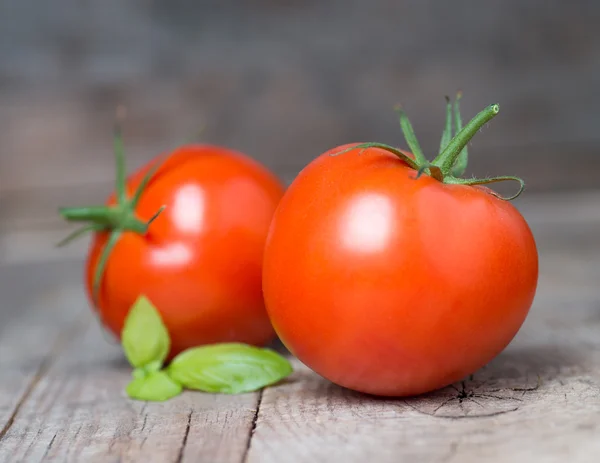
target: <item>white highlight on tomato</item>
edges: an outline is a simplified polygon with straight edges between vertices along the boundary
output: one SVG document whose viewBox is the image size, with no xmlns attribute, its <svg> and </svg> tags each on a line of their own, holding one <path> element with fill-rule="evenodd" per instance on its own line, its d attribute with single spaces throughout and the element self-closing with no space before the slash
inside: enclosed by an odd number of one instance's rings
<svg viewBox="0 0 600 463">
<path fill-rule="evenodd" d="M 153 249 L 150 255 L 150 257 L 154 265 L 159 265 L 167 267 L 170 266 L 178 266 L 187 264 L 192 260 L 193 256 L 190 248 L 181 243 L 173 243 L 163 247 Z"/>
<path fill-rule="evenodd" d="M 392 231 L 394 216 L 394 207 L 390 201 L 386 196 L 375 193 L 368 193 L 356 197 L 350 204 L 346 212 L 343 216 L 342 222 L 343 231 L 342 238 L 344 246 L 353 250 L 367 253 L 380 251 L 385 248 Z"/>
<path fill-rule="evenodd" d="M 204 225 L 204 218 L 206 203 L 204 190 L 200 186 L 193 184 L 188 184 L 179 188 L 175 197 L 171 213 L 176 226 L 181 232 L 197 233 L 201 231 Z"/>
</svg>

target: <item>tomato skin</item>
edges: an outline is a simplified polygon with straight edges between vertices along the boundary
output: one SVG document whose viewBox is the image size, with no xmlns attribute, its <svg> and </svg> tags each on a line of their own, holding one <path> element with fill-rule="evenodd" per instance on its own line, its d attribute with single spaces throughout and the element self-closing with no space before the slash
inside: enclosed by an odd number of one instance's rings
<svg viewBox="0 0 600 463">
<path fill-rule="evenodd" d="M 207 145 L 186 145 L 169 154 L 146 187 L 136 210 L 136 217 L 147 222 L 163 204 L 165 209 L 150 226 L 145 236 L 130 232 L 125 232 L 110 255 L 100 287 L 97 310 L 104 325 L 119 338 L 127 312 L 140 294 L 146 295 L 158 309 L 170 333 L 172 345 L 169 358 L 190 347 L 217 342 L 243 342 L 255 345 L 264 345 L 274 337 L 274 332 L 265 310 L 261 286 L 261 275 L 264 244 L 271 218 L 285 189 L 278 179 L 260 164 L 240 153 L 222 147 Z M 93 272 L 108 237 L 107 233 L 96 233 L 92 241 L 87 261 L 86 286 L 88 296 L 92 302 Z M 127 179 L 127 191 L 131 196 L 149 168 L 161 160 L 157 158 Z M 114 194 L 109 197 L 107 204 L 115 204 Z"/>
<path fill-rule="evenodd" d="M 391 153 L 380 149 L 352 150 L 337 156 L 329 155 L 353 145 L 343 145 L 321 155 L 304 168 L 285 193 L 274 216 L 267 239 L 263 268 L 263 290 L 267 309 L 276 332 L 289 350 L 311 369 L 338 385 L 365 393 L 387 396 L 415 395 L 441 388 L 461 379 L 485 365 L 506 347 L 524 322 L 535 295 L 538 276 L 538 257 L 534 238 L 524 218 L 513 205 L 488 193 L 485 188 L 443 184 L 425 174 L 416 180 L 416 172 Z"/>
</svg>

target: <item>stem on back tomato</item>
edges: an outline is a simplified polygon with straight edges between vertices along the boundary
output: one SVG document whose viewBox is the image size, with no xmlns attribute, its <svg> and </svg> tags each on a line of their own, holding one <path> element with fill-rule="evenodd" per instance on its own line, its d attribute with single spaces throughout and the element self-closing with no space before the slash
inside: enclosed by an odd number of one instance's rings
<svg viewBox="0 0 600 463">
<path fill-rule="evenodd" d="M 463 93 L 458 92 L 454 105 L 451 104 L 450 99 L 446 96 L 446 120 L 440 144 L 440 151 L 433 161 L 429 162 L 423 154 L 412 127 L 407 116 L 399 106 L 395 108 L 399 115 L 400 125 L 404 136 L 412 152 L 414 159 L 409 156 L 400 149 L 380 143 L 372 142 L 358 144 L 331 155 L 336 156 L 357 148 L 364 150 L 371 148 L 381 148 L 397 156 L 409 166 L 417 171 L 417 179 L 424 173 L 443 183 L 463 185 L 482 185 L 505 181 L 514 181 L 519 183 L 519 190 L 513 196 L 504 197 L 490 190 L 490 193 L 501 199 L 509 201 L 515 199 L 524 191 L 525 183 L 521 178 L 513 176 L 500 176 L 484 178 L 460 178 L 466 168 L 468 160 L 467 144 L 482 127 L 499 113 L 499 104 L 490 105 L 480 112 L 463 127 L 460 114 L 459 103 Z M 453 121 L 455 128 L 455 133 L 452 137 Z"/>
<path fill-rule="evenodd" d="M 89 232 L 106 232 L 110 234 L 94 272 L 93 291 L 93 298 L 96 302 L 100 284 L 109 256 L 123 233 L 127 231 L 143 235 L 147 232 L 150 225 L 160 214 L 166 206 L 161 207 L 148 221 L 144 222 L 137 218 L 135 212 L 136 207 L 149 181 L 156 172 L 161 163 L 157 162 L 146 174 L 131 198 L 126 195 L 126 168 L 122 134 L 120 126 L 116 123 L 114 138 L 114 152 L 116 167 L 116 179 L 115 183 L 116 197 L 116 204 L 109 206 L 104 205 L 84 207 L 60 208 L 59 212 L 64 219 L 71 222 L 83 222 L 87 224 L 73 232 L 56 245 L 63 246 Z"/>
</svg>

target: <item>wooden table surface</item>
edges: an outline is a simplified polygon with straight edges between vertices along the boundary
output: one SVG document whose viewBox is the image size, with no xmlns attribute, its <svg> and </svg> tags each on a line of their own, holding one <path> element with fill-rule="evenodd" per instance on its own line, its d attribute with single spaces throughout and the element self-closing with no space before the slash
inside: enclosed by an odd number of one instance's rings
<svg viewBox="0 0 600 463">
<path fill-rule="evenodd" d="M 526 323 L 509 347 L 489 365 L 463 381 L 424 397 L 393 400 L 369 397 L 334 386 L 295 361 L 296 371 L 287 381 L 258 393 L 229 396 L 187 392 L 167 403 L 147 403 L 129 400 L 122 391 L 131 374 L 118 345 L 102 332 L 89 310 L 79 281 L 85 242 L 57 252 L 51 246 L 65 231 L 4 231 L 0 236 L 0 462 L 74 461 L 97 462 L 130 461 L 155 462 L 384 462 L 597 462 L 600 448 L 600 192 L 553 195 L 525 195 L 517 204 L 533 228 L 539 246 L 541 270 L 538 294 Z"/>
</svg>

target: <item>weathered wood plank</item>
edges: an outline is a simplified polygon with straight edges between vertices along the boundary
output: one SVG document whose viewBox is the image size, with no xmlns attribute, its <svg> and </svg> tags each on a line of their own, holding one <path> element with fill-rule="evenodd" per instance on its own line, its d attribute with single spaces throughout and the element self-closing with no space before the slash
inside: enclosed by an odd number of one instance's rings
<svg viewBox="0 0 600 463">
<path fill-rule="evenodd" d="M 232 397 L 188 392 L 166 403 L 148 403 L 133 401 L 124 396 L 123 389 L 130 377 L 130 371 L 118 346 L 107 342 L 94 321 L 86 332 L 79 330 L 69 341 L 67 347 L 49 360 L 48 366 L 38 373 L 33 389 L 14 417 L 0 444 L 0 461 L 122 461 L 174 462 L 186 461 L 239 462 L 246 451 L 259 394 L 246 394 Z M 82 307 L 86 301 L 80 296 L 70 304 Z M 72 293 L 67 286 L 60 291 Z M 59 307 L 49 305 L 53 310 L 60 311 Z"/>
<path fill-rule="evenodd" d="M 81 298 L 72 291 L 56 291 L 65 280 L 73 277 L 73 272 L 56 262 L 53 266 L 41 264 L 25 267 L 0 267 L 0 378 L 0 436 L 4 435 L 11 424 L 15 414 L 47 370 L 53 357 L 65 349 L 71 333 L 79 328 L 81 322 L 77 317 L 82 307 L 74 302 Z"/>
<path fill-rule="evenodd" d="M 0 268 L 7 268 L 17 266 L 24 268 L 35 268 L 36 264 L 45 263 L 47 267 L 52 262 L 73 267 L 75 262 L 79 262 L 86 257 L 89 243 L 89 235 L 71 243 L 66 247 L 57 248 L 56 244 L 75 228 L 68 225 L 61 225 L 58 229 L 24 230 L 0 233 Z M 74 275 L 72 282 L 81 280 L 82 275 Z"/>
</svg>

